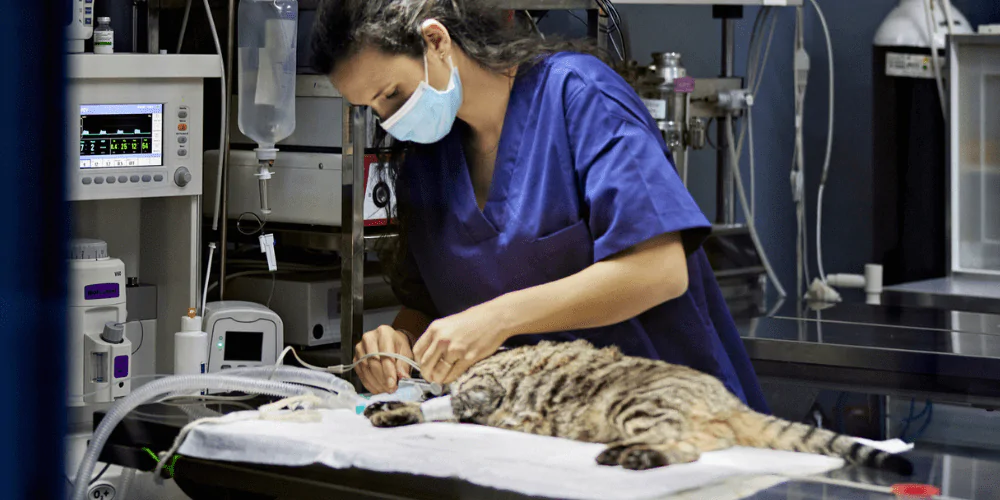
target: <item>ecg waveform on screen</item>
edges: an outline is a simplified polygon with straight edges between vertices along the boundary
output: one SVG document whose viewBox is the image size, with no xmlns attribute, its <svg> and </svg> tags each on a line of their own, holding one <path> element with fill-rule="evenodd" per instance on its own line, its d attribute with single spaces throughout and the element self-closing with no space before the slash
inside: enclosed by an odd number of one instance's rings
<svg viewBox="0 0 1000 500">
<path fill-rule="evenodd" d="M 153 114 L 137 114 L 135 115 L 87 115 L 81 116 L 81 136 L 80 155 L 85 156 L 103 156 L 145 154 L 153 153 Z"/>
</svg>

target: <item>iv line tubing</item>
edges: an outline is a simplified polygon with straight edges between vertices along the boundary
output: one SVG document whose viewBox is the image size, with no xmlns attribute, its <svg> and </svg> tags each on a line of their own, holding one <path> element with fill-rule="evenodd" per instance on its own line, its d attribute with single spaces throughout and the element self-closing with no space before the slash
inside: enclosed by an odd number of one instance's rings
<svg viewBox="0 0 1000 500">
<path fill-rule="evenodd" d="M 829 80 L 828 125 L 826 151 L 817 198 L 816 247 L 818 271 L 823 284 L 827 282 L 822 255 L 822 212 L 823 198 L 831 160 L 835 110 L 834 99 L 834 88 L 835 80 L 832 42 L 827 22 L 823 13 L 816 0 L 811 0 L 821 23 L 825 37 L 827 47 Z"/>
<path fill-rule="evenodd" d="M 335 365 L 327 367 L 321 367 L 304 362 L 298 355 L 293 346 L 287 346 L 278 357 L 274 367 L 280 366 L 287 353 L 291 352 L 298 362 L 308 369 L 327 372 L 337 374 L 345 373 L 353 369 L 362 362 L 370 358 L 383 356 L 403 361 L 408 364 L 416 370 L 420 372 L 420 367 L 418 363 L 409 358 L 395 353 L 379 352 L 367 354 L 363 356 L 354 363 L 347 365 Z"/>
<path fill-rule="evenodd" d="M 205 309 L 207 301 L 208 288 L 210 279 L 213 255 L 216 247 L 214 242 L 209 244 L 209 254 L 202 297 L 201 310 L 200 314 L 204 317 L 206 313 Z"/>
<path fill-rule="evenodd" d="M 224 160 L 223 150 L 224 150 L 228 127 L 228 119 L 229 103 L 225 102 L 228 91 L 225 64 L 223 60 L 223 54 L 218 33 L 211 11 L 209 0 L 203 0 L 204 9 L 207 17 L 218 56 L 222 73 L 220 77 L 221 83 L 221 101 L 220 106 L 221 110 L 220 117 L 220 140 L 215 202 L 213 222 L 213 231 L 217 231 L 219 224 L 222 183 L 222 172 Z"/>
<path fill-rule="evenodd" d="M 925 13 L 925 22 L 927 30 L 928 42 L 930 48 L 934 73 L 941 107 L 942 114 L 946 117 L 948 116 L 945 100 L 944 88 L 939 63 L 938 51 L 934 35 L 936 30 L 934 28 L 933 5 L 934 0 L 925 0 L 922 2 Z"/>
</svg>

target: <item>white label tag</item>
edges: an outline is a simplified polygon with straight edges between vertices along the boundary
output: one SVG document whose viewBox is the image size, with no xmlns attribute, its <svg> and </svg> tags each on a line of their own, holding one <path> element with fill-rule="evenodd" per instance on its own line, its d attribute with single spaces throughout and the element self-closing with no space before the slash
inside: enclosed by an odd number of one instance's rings
<svg viewBox="0 0 1000 500">
<path fill-rule="evenodd" d="M 112 47 L 114 40 L 114 31 L 94 31 L 94 44 L 97 46 L 105 46 Z"/>
<path fill-rule="evenodd" d="M 654 119 L 659 120 L 666 120 L 667 105 L 665 100 L 641 99 Z"/>
<path fill-rule="evenodd" d="M 930 79 L 934 79 L 933 61 L 930 55 L 893 53 L 891 52 L 886 55 L 886 76 Z M 943 63 L 943 57 L 939 62 L 940 67 Z"/>
</svg>

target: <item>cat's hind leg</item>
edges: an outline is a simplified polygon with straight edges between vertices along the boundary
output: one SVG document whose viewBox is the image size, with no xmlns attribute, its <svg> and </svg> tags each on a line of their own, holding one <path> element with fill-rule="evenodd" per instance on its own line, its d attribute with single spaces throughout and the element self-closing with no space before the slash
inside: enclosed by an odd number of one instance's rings
<svg viewBox="0 0 1000 500">
<path fill-rule="evenodd" d="M 372 423 L 376 427 L 396 427 L 415 424 L 423 422 L 423 414 L 419 403 L 405 402 L 379 402 L 368 406 L 365 410 L 364 414 Z"/>
<path fill-rule="evenodd" d="M 619 465 L 626 469 L 633 470 L 645 470 L 670 465 L 694 462 L 701 456 L 698 450 L 694 445 L 685 441 L 680 441 L 664 444 L 640 439 L 612 443 L 596 458 L 598 464 L 609 466 Z"/>
</svg>

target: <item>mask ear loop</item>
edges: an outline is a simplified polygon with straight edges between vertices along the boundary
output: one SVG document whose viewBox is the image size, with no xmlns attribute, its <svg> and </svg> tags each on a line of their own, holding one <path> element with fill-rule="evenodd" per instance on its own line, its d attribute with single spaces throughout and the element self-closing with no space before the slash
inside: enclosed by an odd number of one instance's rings
<svg viewBox="0 0 1000 500">
<path fill-rule="evenodd" d="M 429 80 L 429 67 L 427 54 L 425 51 L 424 58 L 425 79 L 424 82 L 428 85 L 430 85 Z"/>
</svg>

